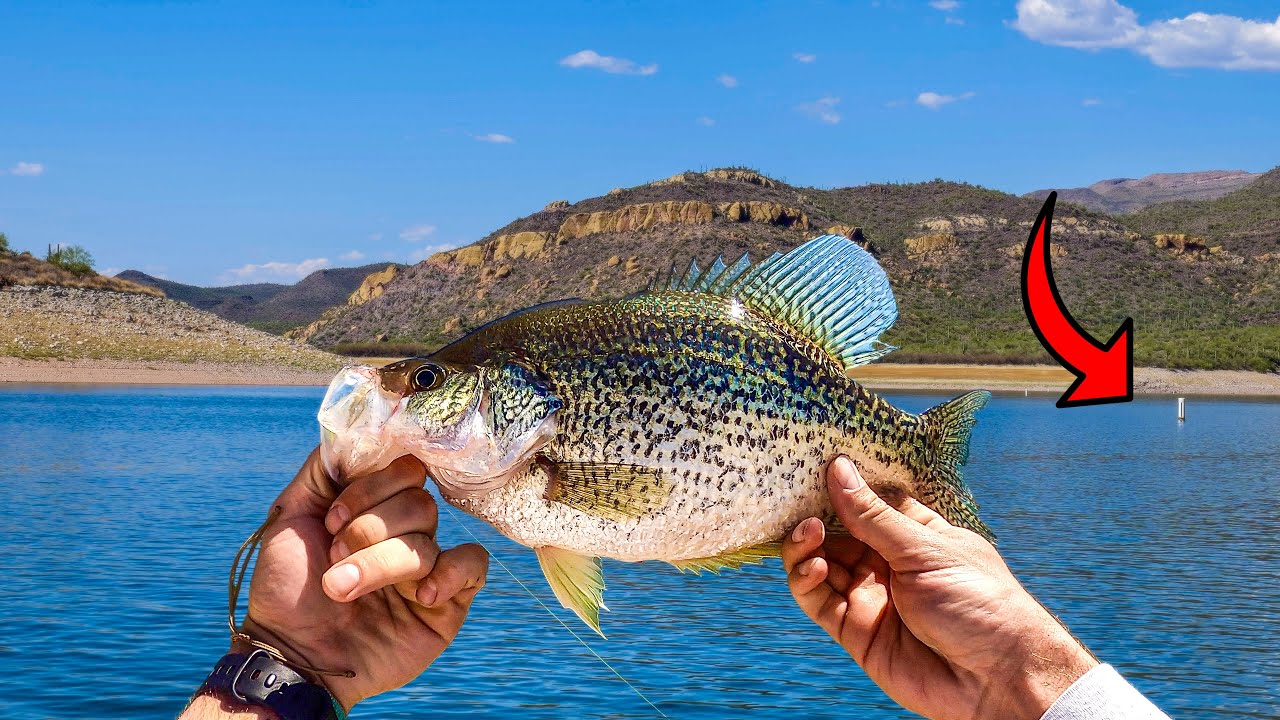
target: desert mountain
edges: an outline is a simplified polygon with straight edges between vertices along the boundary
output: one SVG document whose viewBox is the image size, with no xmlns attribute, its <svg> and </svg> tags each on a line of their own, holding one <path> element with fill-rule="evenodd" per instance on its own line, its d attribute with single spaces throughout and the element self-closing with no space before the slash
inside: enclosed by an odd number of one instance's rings
<svg viewBox="0 0 1280 720">
<path fill-rule="evenodd" d="M 1098 212 L 1121 214 L 1134 212 L 1159 203 L 1183 200 L 1212 200 L 1245 187 L 1260 177 L 1259 174 L 1236 170 L 1153 174 L 1139 179 L 1113 179 L 1103 180 L 1087 187 L 1059 190 L 1059 200 L 1077 204 Z M 1025 196 L 1042 201 L 1050 190 L 1037 190 Z"/>
<path fill-rule="evenodd" d="M 266 283 L 205 288 L 160 279 L 135 270 L 126 270 L 115 277 L 160 289 L 170 298 L 184 302 L 198 309 L 206 310 L 224 318 L 260 329 L 278 333 L 314 322 L 329 308 L 344 303 L 357 290 L 368 275 L 385 269 L 390 263 L 378 263 L 359 267 L 326 269 L 314 272 L 292 285 Z"/>
<path fill-rule="evenodd" d="M 878 184 L 830 190 L 792 186 L 742 168 L 686 174 L 572 203 L 557 200 L 470 245 L 433 256 L 386 282 L 381 296 L 336 308 L 302 334 L 318 346 L 379 351 L 376 342 L 411 343 L 432 349 L 498 316 L 540 302 L 569 297 L 604 299 L 640 290 L 673 267 L 695 258 L 704 266 L 720 254 L 730 261 L 745 252 L 756 258 L 787 250 L 822 232 L 840 232 L 867 246 L 883 263 L 897 294 L 901 319 L 885 339 L 904 348 L 889 358 L 962 362 L 1048 361 L 1023 317 L 1018 284 L 1021 252 L 1041 202 L 970 185 L 940 181 L 906 184 Z M 1280 281 L 1280 232 L 1273 228 L 1243 239 L 1232 232 L 1196 233 L 1151 221 L 1126 222 L 1076 206 L 1062 205 L 1057 213 L 1053 238 L 1055 277 L 1072 313 L 1102 341 L 1128 316 L 1135 317 L 1138 363 L 1157 366 L 1274 368 L 1280 364 Z M 1253 202 L 1280 203 L 1272 172 L 1241 192 Z M 1231 204 L 1234 194 L 1215 201 Z"/>
</svg>

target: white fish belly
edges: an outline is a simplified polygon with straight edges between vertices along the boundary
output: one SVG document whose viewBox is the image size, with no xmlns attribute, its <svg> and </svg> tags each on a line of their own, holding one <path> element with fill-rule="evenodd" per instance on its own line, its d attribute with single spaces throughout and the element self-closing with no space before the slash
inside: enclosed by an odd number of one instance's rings
<svg viewBox="0 0 1280 720">
<path fill-rule="evenodd" d="M 775 541 L 808 516 L 828 517 L 832 515 L 823 472 L 829 460 L 842 453 L 851 455 L 863 468 L 888 479 L 904 469 L 877 466 L 874 455 L 863 442 L 842 437 L 828 428 L 809 425 L 784 429 L 785 438 L 765 444 L 725 443 L 725 452 L 709 460 L 696 456 L 652 464 L 652 457 L 638 458 L 608 452 L 608 446 L 597 446 L 599 455 L 611 455 L 609 462 L 628 462 L 660 468 L 673 485 L 665 506 L 634 519 L 618 520 L 603 518 L 546 498 L 550 475 L 537 463 L 504 486 L 478 499 L 450 499 L 454 504 L 489 523 L 516 542 L 532 547 L 555 546 L 583 554 L 627 561 L 663 560 L 670 561 L 711 557 L 750 546 Z M 683 443 L 680 433 L 664 443 L 674 449 Z M 575 460 L 607 461 L 602 456 Z"/>
</svg>

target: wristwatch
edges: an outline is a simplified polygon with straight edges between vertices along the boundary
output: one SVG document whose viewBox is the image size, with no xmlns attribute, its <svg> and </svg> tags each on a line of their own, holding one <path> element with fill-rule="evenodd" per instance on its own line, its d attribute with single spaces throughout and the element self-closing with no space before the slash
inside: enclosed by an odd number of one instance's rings
<svg viewBox="0 0 1280 720">
<path fill-rule="evenodd" d="M 237 703 L 262 707 L 270 710 L 282 720 L 348 720 L 341 706 L 326 688 L 310 682 L 307 678 L 261 649 L 256 648 L 247 653 L 232 652 L 222 657 L 196 694 L 211 694 Z"/>
</svg>

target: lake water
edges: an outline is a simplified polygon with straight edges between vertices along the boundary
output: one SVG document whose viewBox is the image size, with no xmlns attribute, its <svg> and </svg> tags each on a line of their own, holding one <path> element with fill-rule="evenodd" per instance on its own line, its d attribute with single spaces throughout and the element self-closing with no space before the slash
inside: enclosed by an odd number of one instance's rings
<svg viewBox="0 0 1280 720">
<path fill-rule="evenodd" d="M 0 529 L 6 581 L 0 584 L 0 715 L 9 718 L 104 718 L 173 717 L 225 648 L 225 575 L 236 549 L 317 440 L 314 416 L 321 389 L 8 388 L 0 389 L 0 453 L 5 499 Z M 1176 423 L 1174 399 L 1142 400 L 1125 405 L 1059 411 L 1044 397 L 998 397 L 982 412 L 967 473 L 1006 557 L 1023 582 L 1103 659 L 1112 663 L 1175 718 L 1275 717 L 1280 714 L 1280 403 L 1191 399 L 1186 424 Z M 886 699 L 845 655 L 792 604 L 778 562 L 718 576 L 692 577 L 660 564 L 627 565 L 606 560 L 609 641 L 591 637 L 590 645 L 672 717 L 909 718 Z M 651 718 L 656 714 L 560 627 L 497 564 L 456 644 L 415 683 L 357 707 L 358 717 Z M 533 554 L 467 517 L 466 522 L 508 567 L 572 624 L 541 579 Z M 892 394 L 896 402 L 915 411 L 944 399 L 940 396 Z M 455 544 L 469 538 L 447 513 L 441 520 L 442 541 Z"/>
</svg>

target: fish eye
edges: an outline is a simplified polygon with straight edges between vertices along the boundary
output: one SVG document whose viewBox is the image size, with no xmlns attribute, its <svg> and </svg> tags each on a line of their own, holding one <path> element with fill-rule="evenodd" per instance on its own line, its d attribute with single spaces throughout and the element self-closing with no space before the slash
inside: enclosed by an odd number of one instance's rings
<svg viewBox="0 0 1280 720">
<path fill-rule="evenodd" d="M 446 372 L 444 368 L 438 365 L 431 363 L 424 363 L 414 371 L 411 378 L 414 392 L 433 390 L 443 384 L 446 376 Z"/>
</svg>

